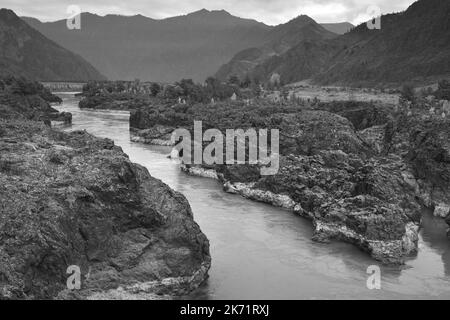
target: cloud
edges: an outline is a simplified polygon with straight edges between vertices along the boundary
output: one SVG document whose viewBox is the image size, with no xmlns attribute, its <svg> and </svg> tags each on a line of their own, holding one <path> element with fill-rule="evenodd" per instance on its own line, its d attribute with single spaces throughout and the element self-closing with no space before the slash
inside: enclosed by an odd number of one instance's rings
<svg viewBox="0 0 450 320">
<path fill-rule="evenodd" d="M 82 11 L 94 13 L 101 15 L 112 14 L 131 15 L 140 14 L 158 19 L 185 14 L 204 8 L 211 10 L 224 9 L 237 16 L 254 19 L 272 25 L 284 23 L 301 14 L 309 15 L 318 22 L 337 22 L 348 21 L 355 24 L 363 22 L 368 18 L 367 8 L 371 6 L 378 6 L 384 14 L 405 10 L 415 0 L 280 0 L 182 0 L 130 0 L 126 1 L 110 0 L 98 0 L 94 2 L 90 0 L 46 0 L 42 1 L 30 0 L 2 0 L 2 6 L 14 10 L 18 15 L 35 17 L 44 21 L 52 21 L 62 19 L 68 16 L 67 7 L 74 4 L 80 6 Z"/>
</svg>

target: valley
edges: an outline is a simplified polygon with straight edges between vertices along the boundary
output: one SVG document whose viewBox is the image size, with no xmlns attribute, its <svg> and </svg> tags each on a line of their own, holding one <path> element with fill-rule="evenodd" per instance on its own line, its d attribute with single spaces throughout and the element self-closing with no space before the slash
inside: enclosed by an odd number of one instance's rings
<svg viewBox="0 0 450 320">
<path fill-rule="evenodd" d="M 323 11 L 293 9 L 270 26 L 261 6 L 258 19 L 243 18 L 216 7 L 171 16 L 159 10 L 168 4 L 155 4 L 155 19 L 128 8 L 135 15 L 109 14 L 94 4 L 92 12 L 80 12 L 80 28 L 68 28 L 64 15 L 57 20 L 23 15 L 39 11 L 0 9 L 0 300 L 143 300 L 362 299 L 450 299 L 450 2 L 446 0 L 418 0 L 405 7 L 384 3 L 379 28 L 369 28 L 358 11 L 341 0 L 340 5 L 356 16 L 343 15 L 339 8 L 332 7 L 343 20 L 332 19 L 324 2 L 314 4 Z M 185 303 L 184 313 L 211 317 L 225 310 Z"/>
</svg>

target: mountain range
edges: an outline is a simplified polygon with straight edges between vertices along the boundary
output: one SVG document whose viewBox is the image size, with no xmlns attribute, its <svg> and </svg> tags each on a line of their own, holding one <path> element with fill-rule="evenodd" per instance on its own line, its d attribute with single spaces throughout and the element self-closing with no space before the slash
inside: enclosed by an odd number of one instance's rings
<svg viewBox="0 0 450 320">
<path fill-rule="evenodd" d="M 212 75 L 224 80 L 234 75 L 267 81 L 277 72 L 284 84 L 305 80 L 322 85 L 370 86 L 384 85 L 389 86 L 410 82 L 419 84 L 430 83 L 450 76 L 450 0 L 418 0 L 403 12 L 389 14 L 381 16 L 381 29 L 369 30 L 365 23 L 355 27 L 349 24 L 319 24 L 309 17 L 303 15 L 279 26 L 269 26 L 257 21 L 236 17 L 223 10 L 215 11 L 202 10 L 182 16 L 157 20 L 140 15 L 132 16 L 107 15 L 103 17 L 88 13 L 81 14 L 81 30 L 68 30 L 65 20 L 45 23 L 33 18 L 18 18 L 12 11 L 5 9 L 0 10 L 0 71 L 7 74 L 23 75 L 37 80 L 89 80 L 93 79 L 130 80 L 137 79 L 170 83 L 187 77 L 200 82 Z"/>
<path fill-rule="evenodd" d="M 187 15 L 158 20 L 152 19 L 141 15 L 131 16 L 107 15 L 103 17 L 89 13 L 81 13 L 81 30 L 69 30 L 66 26 L 66 20 L 45 23 L 33 18 L 23 17 L 22 19 L 49 38 L 66 48 L 82 56 L 111 80 L 132 80 L 136 79 L 166 82 L 171 82 L 186 78 L 191 78 L 197 81 L 203 81 L 209 76 L 214 75 L 221 66 L 229 61 L 238 52 L 246 48 L 258 47 L 282 35 L 282 39 L 272 49 L 278 54 L 284 52 L 297 42 L 304 38 L 303 19 L 296 19 L 285 25 L 274 27 L 252 20 L 236 17 L 225 11 L 209 11 L 204 9 Z M 343 32 L 352 25 L 346 24 L 326 24 L 326 28 L 338 32 Z M 326 39 L 336 35 L 322 28 L 321 33 L 327 33 Z"/>
<path fill-rule="evenodd" d="M 337 37 L 337 34 L 329 31 L 304 14 L 284 24 L 277 26 L 269 31 L 264 38 L 262 44 L 258 47 L 248 48 L 236 54 L 229 63 L 222 66 L 216 74 L 219 79 L 224 80 L 233 75 L 243 79 L 245 75 L 259 65 L 274 57 L 282 55 L 302 41 L 315 41 L 328 40 Z"/>
<path fill-rule="evenodd" d="M 323 85 L 344 85 L 359 86 L 396 85 L 408 82 L 420 84 L 433 82 L 450 76 L 450 0 L 419 0 L 411 5 L 406 11 L 398 13 L 381 16 L 381 29 L 370 30 L 365 23 L 353 28 L 350 32 L 332 39 L 304 39 L 283 54 L 270 56 L 251 68 L 248 72 L 252 77 L 267 80 L 274 73 L 279 73 L 283 82 L 290 83 L 310 79 L 315 83 Z"/>
<path fill-rule="evenodd" d="M 0 9 L 0 73 L 3 75 L 23 76 L 32 79 L 44 81 L 74 81 L 97 80 L 106 79 L 95 68 L 78 55 L 74 54 L 61 46 L 50 40 L 21 20 L 13 11 L 5 9 Z"/>
</svg>

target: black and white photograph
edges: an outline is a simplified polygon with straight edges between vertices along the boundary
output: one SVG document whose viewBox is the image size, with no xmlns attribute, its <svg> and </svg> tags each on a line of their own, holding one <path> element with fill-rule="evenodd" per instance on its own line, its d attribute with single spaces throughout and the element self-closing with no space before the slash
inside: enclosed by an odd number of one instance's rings
<svg viewBox="0 0 450 320">
<path fill-rule="evenodd" d="M 137 301 L 168 306 L 167 319 L 266 319 L 277 314 L 276 301 L 347 300 L 450 300 L 450 0 L 97 0 L 0 0 L 0 300 Z"/>
</svg>

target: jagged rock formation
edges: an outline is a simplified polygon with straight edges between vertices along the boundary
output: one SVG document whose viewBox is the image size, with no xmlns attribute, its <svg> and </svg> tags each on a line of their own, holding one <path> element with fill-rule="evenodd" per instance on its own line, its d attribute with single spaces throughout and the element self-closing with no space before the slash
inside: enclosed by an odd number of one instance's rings
<svg viewBox="0 0 450 320">
<path fill-rule="evenodd" d="M 415 174 L 419 181 L 421 192 L 421 200 L 427 206 L 434 209 L 435 215 L 445 219 L 450 227 L 450 121 L 447 119 L 436 119 L 427 121 L 413 128 L 410 138 L 411 148 L 407 156 L 414 169 Z"/>
<path fill-rule="evenodd" d="M 337 114 L 349 120 L 357 131 L 359 131 L 376 126 L 383 125 L 387 123 L 390 120 L 393 106 L 380 104 L 352 101 L 334 101 L 332 102 L 320 103 L 315 108 L 315 110 L 322 110 Z"/>
<path fill-rule="evenodd" d="M 103 80 L 106 78 L 82 58 L 65 49 L 47 38 L 16 16 L 13 11 L 5 9 L 0 9 L 0 71 L 2 75 L 21 76 L 40 81 L 76 81 Z"/>
<path fill-rule="evenodd" d="M 61 121 L 67 124 L 71 123 L 72 117 L 71 113 L 60 113 L 49 105 L 49 103 L 60 103 L 62 99 L 51 94 L 49 90 L 43 87 L 43 85 L 21 78 L 5 77 L 0 79 L 0 118 L 7 119 L 14 119 L 18 118 L 32 120 L 43 120 L 46 124 L 51 125 L 51 121 Z"/>
<path fill-rule="evenodd" d="M 130 110 L 137 109 L 146 105 L 149 103 L 149 100 L 144 98 L 140 99 L 139 98 L 127 99 L 117 100 L 119 99 L 114 99 L 105 95 L 106 96 L 99 96 L 87 97 L 80 101 L 79 106 L 82 109 L 112 110 Z"/>
<path fill-rule="evenodd" d="M 65 133 L 53 130 L 39 121 L 28 120 L 28 114 L 35 114 L 30 105 L 17 102 L 18 106 L 6 104 L 9 112 L 0 114 L 0 299 L 46 299 L 50 298 L 71 299 L 126 297 L 138 297 L 155 298 L 159 295 L 172 296 L 186 294 L 200 285 L 206 278 L 210 265 L 209 242 L 193 219 L 193 214 L 185 197 L 153 177 L 144 167 L 131 163 L 126 154 L 110 140 L 96 138 L 83 131 Z M 66 284 L 69 275 L 65 272 L 72 264 L 81 268 L 81 290 L 69 291 Z M 39 96 L 23 96 L 25 100 L 39 100 L 43 107 L 46 103 Z"/>
<path fill-rule="evenodd" d="M 243 196 L 250 199 L 289 209 L 305 217 L 312 219 L 315 229 L 314 240 L 319 241 L 341 240 L 353 243 L 370 254 L 376 259 L 386 263 L 399 263 L 406 257 L 413 255 L 417 252 L 418 231 L 421 217 L 419 203 L 414 199 L 419 193 L 419 188 L 411 169 L 400 157 L 372 158 L 366 161 L 354 154 L 348 154 L 339 150 L 321 151 L 315 156 L 289 156 L 281 158 L 280 170 L 275 176 L 260 177 L 258 168 L 243 166 L 221 166 L 211 169 L 206 166 L 202 169 L 197 166 L 184 166 L 184 171 L 190 174 L 214 178 L 214 171 L 217 178 L 223 182 L 225 191 Z"/>
<path fill-rule="evenodd" d="M 390 123 L 397 119 L 388 107 L 365 103 L 342 103 L 318 104 L 311 107 L 290 105 L 272 106 L 261 101 L 259 105 L 244 107 L 238 103 L 207 105 L 160 107 L 154 106 L 132 112 L 131 125 L 143 129 L 151 137 L 163 134 L 168 138 L 170 130 L 180 127 L 192 130 L 192 120 L 202 120 L 204 129 L 217 128 L 224 132 L 228 128 L 276 128 L 280 130 L 280 151 L 281 159 L 279 172 L 273 176 L 261 176 L 259 165 L 183 165 L 182 169 L 189 174 L 218 179 L 224 183 L 224 189 L 229 192 L 291 210 L 312 220 L 315 228 L 314 241 L 342 240 L 353 243 L 384 263 L 400 263 L 407 257 L 417 252 L 418 231 L 421 219 L 420 182 L 416 180 L 413 168 L 400 155 L 388 154 L 390 140 L 384 141 Z M 377 139 L 367 139 L 378 131 Z M 150 138 L 141 142 L 152 143 Z"/>
<path fill-rule="evenodd" d="M 171 146 L 175 145 L 175 141 L 172 141 L 172 134 L 176 128 L 158 125 L 155 125 L 149 129 L 139 130 L 131 129 L 130 132 L 131 137 L 131 141 L 136 142 L 154 145 Z"/>
</svg>

